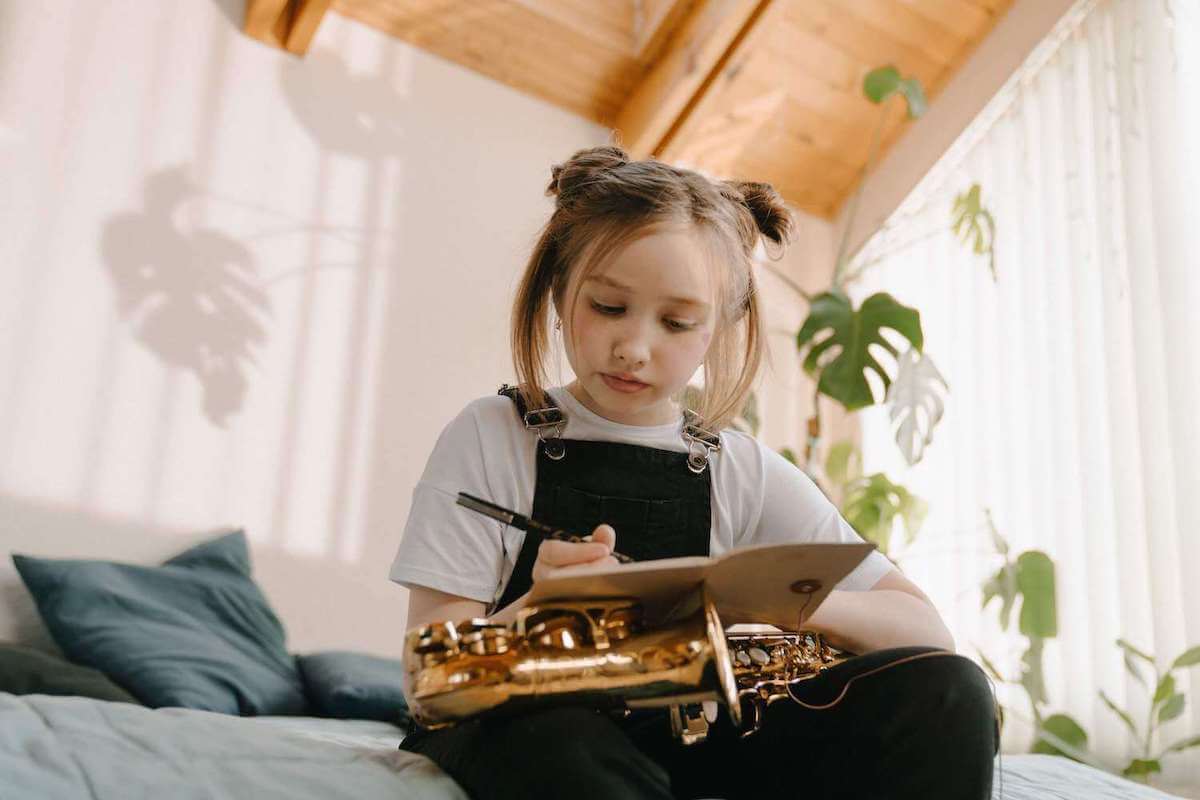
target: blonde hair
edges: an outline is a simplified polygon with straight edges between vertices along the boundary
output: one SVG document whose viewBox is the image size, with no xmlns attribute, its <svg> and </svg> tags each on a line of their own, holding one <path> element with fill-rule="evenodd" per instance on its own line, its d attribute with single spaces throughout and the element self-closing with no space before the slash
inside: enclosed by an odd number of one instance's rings
<svg viewBox="0 0 1200 800">
<path fill-rule="evenodd" d="M 761 236 L 782 247 L 790 240 L 794 220 L 779 194 L 769 184 L 717 180 L 652 159 L 631 161 L 621 147 L 609 145 L 577 151 L 568 161 L 554 166 L 546 195 L 556 197 L 556 209 L 540 233 L 517 291 L 511 321 L 511 348 L 518 386 L 531 409 L 545 406 L 546 367 L 551 346 L 550 309 L 573 309 L 581 280 L 619 248 L 666 225 L 689 225 L 709 241 L 710 263 L 726 267 L 717 285 L 717 313 L 713 335 L 703 363 L 705 380 L 696 411 L 713 431 L 725 427 L 743 408 L 765 354 L 764 328 L 752 271 L 753 255 Z M 575 269 L 583 270 L 567 305 L 566 290 Z"/>
</svg>

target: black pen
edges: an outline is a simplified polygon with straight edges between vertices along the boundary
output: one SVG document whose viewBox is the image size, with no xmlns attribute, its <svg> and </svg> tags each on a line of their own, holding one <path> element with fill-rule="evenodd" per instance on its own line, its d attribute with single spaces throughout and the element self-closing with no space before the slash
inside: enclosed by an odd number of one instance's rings
<svg viewBox="0 0 1200 800">
<path fill-rule="evenodd" d="M 576 543 L 589 543 L 593 541 L 591 535 L 581 536 L 562 529 L 557 529 L 535 520 L 464 492 L 459 492 L 456 502 L 460 505 L 488 516 L 510 526 L 527 531 L 535 531 L 547 538 Z M 635 559 L 615 551 L 610 554 L 620 563 L 632 563 Z"/>
</svg>

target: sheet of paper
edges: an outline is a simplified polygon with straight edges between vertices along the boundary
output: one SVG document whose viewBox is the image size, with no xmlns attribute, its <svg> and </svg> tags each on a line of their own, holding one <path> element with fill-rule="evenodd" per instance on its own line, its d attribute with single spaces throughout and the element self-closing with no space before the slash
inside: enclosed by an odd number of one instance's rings
<svg viewBox="0 0 1200 800">
<path fill-rule="evenodd" d="M 647 561 L 613 567 L 600 571 L 569 572 L 535 583 L 527 604 L 557 598 L 589 598 L 627 596 L 641 598 L 648 624 L 656 624 L 689 604 L 689 596 L 706 583 L 724 624 L 790 618 L 808 599 L 804 617 L 811 615 L 833 586 L 855 568 L 874 547 L 870 544 L 819 544 L 768 545 L 736 549 L 716 558 L 692 557 Z M 813 589 L 805 594 L 791 589 L 799 581 L 809 581 Z"/>
</svg>

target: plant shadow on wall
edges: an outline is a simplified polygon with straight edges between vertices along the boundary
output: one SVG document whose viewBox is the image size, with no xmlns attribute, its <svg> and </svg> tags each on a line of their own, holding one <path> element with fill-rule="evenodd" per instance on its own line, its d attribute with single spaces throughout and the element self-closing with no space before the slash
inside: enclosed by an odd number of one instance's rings
<svg viewBox="0 0 1200 800">
<path fill-rule="evenodd" d="M 224 427 L 229 417 L 241 407 L 248 387 L 247 372 L 253 361 L 253 349 L 265 342 L 266 332 L 262 319 L 270 314 L 270 300 L 257 281 L 254 257 L 246 246 L 218 230 L 204 228 L 187 229 L 181 220 L 184 204 L 200 193 L 181 166 L 155 172 L 145 180 L 143 210 L 116 215 L 105 224 L 100 245 L 102 256 L 115 288 L 119 315 L 131 324 L 136 339 L 169 366 L 190 372 L 202 385 L 204 414 L 216 425 Z"/>
<path fill-rule="evenodd" d="M 319 50 L 308 55 L 303 61 L 288 59 L 281 61 L 279 78 L 282 91 L 294 116 L 322 148 L 369 160 L 396 157 L 402 147 L 407 99 L 385 73 L 354 73 L 343 59 L 328 50 Z"/>
<path fill-rule="evenodd" d="M 142 208 L 113 216 L 104 224 L 100 244 L 101 255 L 114 285 L 119 316 L 131 326 L 136 340 L 169 367 L 189 372 L 202 386 L 204 415 L 214 425 L 223 428 L 245 403 L 256 353 L 266 344 L 272 308 L 270 289 L 280 281 L 308 276 L 322 269 L 368 268 L 382 231 L 379 227 L 323 224 L 319 207 L 306 220 L 295 214 L 224 197 L 194 182 L 183 165 L 158 170 L 145 177 Z M 401 95 L 378 76 L 354 76 L 336 55 L 316 53 L 306 61 L 283 57 L 279 80 L 290 111 L 322 149 L 377 162 L 399 155 Z M 323 253 L 332 243 L 342 249 L 336 263 L 308 263 L 269 270 L 270 276 L 259 276 L 259 263 L 271 263 L 269 245 L 299 235 L 319 241 Z M 216 228 L 190 225 L 188 221 L 201 208 L 234 209 L 238 214 L 259 217 L 241 241 Z M 378 198 L 382 186 L 365 187 L 367 198 Z M 257 241 L 254 250 L 244 242 Z"/>
</svg>

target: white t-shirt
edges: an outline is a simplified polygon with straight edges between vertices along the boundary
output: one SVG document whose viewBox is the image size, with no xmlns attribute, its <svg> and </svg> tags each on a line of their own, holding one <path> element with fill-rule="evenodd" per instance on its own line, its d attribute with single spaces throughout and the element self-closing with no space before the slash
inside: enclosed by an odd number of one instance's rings
<svg viewBox="0 0 1200 800">
<path fill-rule="evenodd" d="M 520 552 L 525 533 L 455 504 L 458 491 L 464 491 L 526 515 L 531 515 L 536 477 L 536 436 L 522 425 L 512 399 L 493 394 L 473 401 L 441 432 L 413 494 L 410 512 L 389 578 L 405 586 L 423 586 L 493 605 L 499 600 Z M 792 542 L 859 542 L 863 541 L 806 474 L 751 436 L 728 428 L 720 432 L 721 450 L 710 454 L 712 523 L 709 555 L 715 556 L 740 546 Z M 547 389 L 568 420 L 561 438 L 618 442 L 687 453 L 687 445 L 682 436 L 682 420 L 658 426 L 632 426 L 613 422 L 587 409 L 562 386 Z M 846 590 L 868 590 L 893 567 L 881 553 L 873 552 L 835 588 Z M 621 550 L 621 530 L 617 530 L 616 550 Z"/>
</svg>

